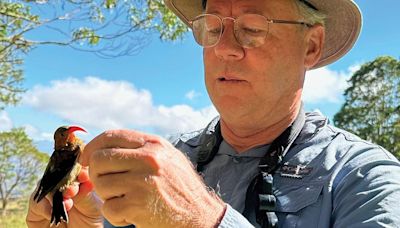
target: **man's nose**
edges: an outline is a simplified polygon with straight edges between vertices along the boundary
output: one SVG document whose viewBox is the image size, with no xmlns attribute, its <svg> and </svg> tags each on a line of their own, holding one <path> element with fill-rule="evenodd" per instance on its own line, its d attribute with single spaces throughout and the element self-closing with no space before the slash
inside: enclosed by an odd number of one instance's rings
<svg viewBox="0 0 400 228">
<path fill-rule="evenodd" d="M 224 20 L 225 23 L 223 32 L 218 43 L 214 48 L 215 53 L 218 58 L 225 60 L 239 60 L 243 58 L 245 54 L 244 49 L 238 42 L 235 37 L 234 34 L 234 22 L 231 20 Z"/>
</svg>

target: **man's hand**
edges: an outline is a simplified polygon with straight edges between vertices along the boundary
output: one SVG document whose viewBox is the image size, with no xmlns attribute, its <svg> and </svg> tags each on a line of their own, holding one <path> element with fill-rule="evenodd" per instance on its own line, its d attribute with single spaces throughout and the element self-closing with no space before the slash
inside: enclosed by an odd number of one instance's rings
<svg viewBox="0 0 400 228">
<path fill-rule="evenodd" d="M 102 204 L 102 203 L 93 192 L 93 185 L 89 178 L 88 172 L 87 168 L 82 168 L 81 172 L 78 177 L 77 183 L 67 188 L 63 194 L 64 198 L 64 204 L 68 212 L 69 220 L 69 224 L 61 223 L 61 227 L 76 227 L 80 228 L 85 227 L 103 227 L 103 221 L 100 209 Z M 29 228 L 36 228 L 49 227 L 52 207 L 51 205 L 52 201 L 48 195 L 37 204 L 33 199 L 34 191 L 30 197 L 28 213 L 26 218 L 26 222 Z"/>
<path fill-rule="evenodd" d="M 190 162 L 183 154 L 167 141 L 159 137 L 138 132 L 125 130 L 106 131 L 87 144 L 82 155 L 82 165 L 89 166 L 89 172 L 90 178 L 94 185 L 94 189 L 104 202 L 102 209 L 103 214 L 113 225 L 122 226 L 133 224 L 142 227 L 215 227 L 223 216 L 226 204 L 206 188 Z"/>
</svg>

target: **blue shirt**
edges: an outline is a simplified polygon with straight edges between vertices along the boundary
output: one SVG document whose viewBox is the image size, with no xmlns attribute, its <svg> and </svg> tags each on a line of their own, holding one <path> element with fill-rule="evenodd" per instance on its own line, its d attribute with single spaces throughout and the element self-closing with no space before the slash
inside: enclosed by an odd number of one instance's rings
<svg viewBox="0 0 400 228">
<path fill-rule="evenodd" d="M 282 165 L 274 175 L 274 183 L 273 192 L 277 199 L 276 213 L 279 220 L 279 227 L 304 227 L 309 228 L 318 227 L 322 228 L 331 227 L 400 227 L 400 163 L 393 155 L 381 147 L 361 139 L 354 135 L 330 125 L 326 117 L 314 112 L 306 114 L 306 120 L 302 130 L 285 157 Z M 248 219 L 242 216 L 247 188 L 252 180 L 258 173 L 258 164 L 261 158 L 266 152 L 268 145 L 254 148 L 244 153 L 238 154 L 230 145 L 223 141 L 217 154 L 211 162 L 204 167 L 203 175 L 205 183 L 212 188 L 227 204 L 227 210 L 219 226 L 223 228 L 248 227 L 260 227 L 253 216 Z M 181 135 L 173 142 L 176 147 L 188 155 L 189 159 L 196 165 L 198 147 L 202 144 L 202 134 L 212 134 L 218 119 L 214 119 L 206 129 Z"/>
<path fill-rule="evenodd" d="M 284 158 L 283 164 L 274 175 L 274 185 L 273 192 L 277 199 L 277 214 L 279 221 L 279 227 L 322 227 L 400 227 L 400 163 L 393 155 L 381 147 L 361 139 L 354 135 L 330 125 L 327 118 L 318 113 L 306 113 L 306 123 L 293 145 Z M 254 217 L 248 220 L 242 216 L 247 187 L 258 172 L 257 165 L 262 155 L 262 151 L 252 150 L 248 153 L 239 154 L 223 141 L 217 155 L 205 168 L 203 173 L 206 184 L 214 189 L 229 206 L 219 227 L 259 227 Z M 191 161 L 195 164 L 197 156 L 197 149 L 201 144 L 201 135 L 213 133 L 217 118 L 204 130 L 182 135 L 174 142 L 176 147 L 187 154 Z"/>
</svg>

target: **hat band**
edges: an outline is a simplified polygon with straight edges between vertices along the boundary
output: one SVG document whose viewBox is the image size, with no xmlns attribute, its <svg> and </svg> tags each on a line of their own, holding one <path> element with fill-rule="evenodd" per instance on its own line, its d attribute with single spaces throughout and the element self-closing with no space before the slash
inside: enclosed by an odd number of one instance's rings
<svg viewBox="0 0 400 228">
<path fill-rule="evenodd" d="M 307 1 L 305 0 L 298 0 L 303 3 L 307 6 L 314 10 L 318 11 L 318 9 L 313 5 Z"/>
</svg>

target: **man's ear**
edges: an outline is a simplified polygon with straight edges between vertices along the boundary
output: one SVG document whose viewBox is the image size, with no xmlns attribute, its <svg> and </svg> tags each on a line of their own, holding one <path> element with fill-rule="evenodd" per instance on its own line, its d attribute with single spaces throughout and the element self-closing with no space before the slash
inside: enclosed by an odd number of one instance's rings
<svg viewBox="0 0 400 228">
<path fill-rule="evenodd" d="M 312 27 L 309 28 L 306 34 L 305 39 L 306 44 L 305 59 L 304 66 L 305 64 L 306 69 L 310 69 L 311 68 L 316 64 L 317 64 L 320 59 L 322 52 L 322 51 L 324 44 L 325 34 L 325 30 L 323 26 L 318 24 L 317 24 Z"/>
</svg>

